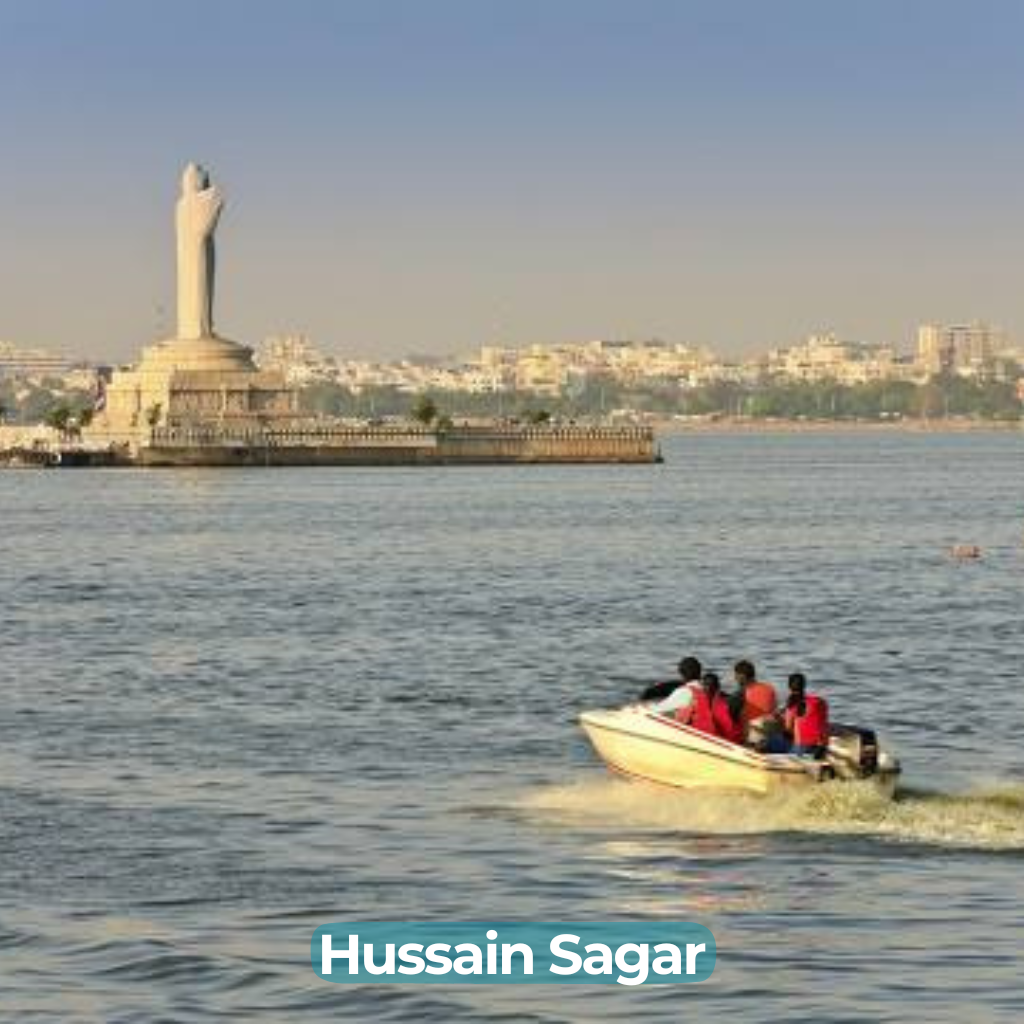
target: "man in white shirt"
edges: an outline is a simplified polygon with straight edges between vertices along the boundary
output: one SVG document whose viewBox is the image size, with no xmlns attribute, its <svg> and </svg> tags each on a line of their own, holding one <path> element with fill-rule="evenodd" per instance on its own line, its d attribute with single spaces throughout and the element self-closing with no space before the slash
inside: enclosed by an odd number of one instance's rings
<svg viewBox="0 0 1024 1024">
<path fill-rule="evenodd" d="M 669 715 L 675 715 L 681 710 L 692 705 L 694 690 L 701 687 L 702 665 L 695 657 L 683 657 L 678 666 L 679 679 L 653 684 L 645 689 L 640 699 L 647 704 L 649 710 Z"/>
</svg>

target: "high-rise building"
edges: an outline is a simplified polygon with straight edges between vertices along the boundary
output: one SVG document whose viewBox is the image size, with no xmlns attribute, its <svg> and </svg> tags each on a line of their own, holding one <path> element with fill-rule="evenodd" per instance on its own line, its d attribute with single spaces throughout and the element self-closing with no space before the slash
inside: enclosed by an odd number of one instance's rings
<svg viewBox="0 0 1024 1024">
<path fill-rule="evenodd" d="M 932 375 L 937 374 L 949 369 L 951 365 L 951 351 L 944 336 L 944 327 L 932 323 L 918 326 L 917 337 L 917 361 L 923 372 Z"/>
<path fill-rule="evenodd" d="M 1008 345 L 1005 331 L 984 322 L 976 321 L 968 324 L 950 325 L 925 324 L 918 327 L 917 360 L 922 370 L 929 374 L 952 372 L 965 376 L 981 376 L 993 370 L 996 356 Z"/>
</svg>

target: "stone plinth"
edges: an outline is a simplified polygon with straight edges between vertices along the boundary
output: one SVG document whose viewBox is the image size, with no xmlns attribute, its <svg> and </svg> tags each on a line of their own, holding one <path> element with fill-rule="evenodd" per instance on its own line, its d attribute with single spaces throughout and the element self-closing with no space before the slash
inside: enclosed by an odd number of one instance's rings
<svg viewBox="0 0 1024 1024">
<path fill-rule="evenodd" d="M 257 369 L 252 357 L 252 349 L 236 342 L 213 335 L 205 337 L 169 339 L 144 348 L 138 371 L 176 369 L 196 371 L 239 372 L 255 372 Z"/>
<path fill-rule="evenodd" d="M 285 423 L 297 412 L 297 393 L 289 388 L 280 372 L 259 370 L 253 362 L 251 348 L 214 336 L 193 339 L 172 339 L 147 347 L 139 364 L 134 369 L 117 371 L 106 389 L 104 407 L 87 431 L 93 440 L 130 444 L 133 448 L 146 444 L 154 427 L 189 427 Z"/>
</svg>

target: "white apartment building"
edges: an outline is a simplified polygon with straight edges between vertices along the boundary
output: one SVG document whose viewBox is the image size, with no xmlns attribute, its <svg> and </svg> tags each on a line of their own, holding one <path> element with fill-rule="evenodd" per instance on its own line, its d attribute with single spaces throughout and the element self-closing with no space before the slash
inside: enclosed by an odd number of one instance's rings
<svg viewBox="0 0 1024 1024">
<path fill-rule="evenodd" d="M 285 334 L 266 337 L 256 356 L 257 361 L 262 369 L 282 372 L 288 384 L 300 386 L 316 381 L 328 379 L 334 375 L 333 361 L 326 359 L 305 334 Z"/>
<path fill-rule="evenodd" d="M 769 353 L 766 365 L 768 372 L 793 380 L 808 382 L 834 381 L 846 385 L 855 385 L 905 376 L 905 370 L 893 348 L 840 341 L 834 333 L 812 334 L 804 344 L 784 349 L 774 349 Z"/>
<path fill-rule="evenodd" d="M 0 378 L 38 380 L 45 378 L 61 378 L 72 369 L 73 361 L 67 357 L 36 349 L 22 349 L 11 343 L 0 341 Z"/>
<path fill-rule="evenodd" d="M 810 335 L 804 344 L 786 348 L 775 349 L 769 352 L 767 363 L 769 372 L 779 374 L 793 380 L 809 381 L 838 380 L 842 367 L 851 357 L 851 347 L 839 341 L 834 333 Z"/>
<path fill-rule="evenodd" d="M 524 353 L 519 356 L 515 366 L 515 386 L 517 390 L 553 397 L 559 396 L 568 379 L 568 369 L 563 359 L 553 350 L 540 345 L 533 345 Z"/>
</svg>

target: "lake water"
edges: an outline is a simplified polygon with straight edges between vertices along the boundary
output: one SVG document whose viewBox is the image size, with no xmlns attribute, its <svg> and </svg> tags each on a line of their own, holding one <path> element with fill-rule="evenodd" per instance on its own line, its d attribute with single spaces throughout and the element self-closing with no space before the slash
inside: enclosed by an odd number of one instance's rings
<svg viewBox="0 0 1024 1024">
<path fill-rule="evenodd" d="M 4 599 L 0 725 L 0 1019 L 14 1021 L 666 1021 L 1016 1021 L 1024 1018 L 1024 629 L 1024 434 L 699 435 L 666 439 L 664 466 L 149 472 L 11 472 L 0 474 L 0 562 Z M 901 753 L 909 794 L 891 806 L 863 792 L 828 787 L 786 802 L 654 792 L 610 779 L 574 724 L 580 709 L 623 702 L 691 651 L 722 672 L 744 655 L 775 682 L 799 668 L 829 697 L 837 717 L 874 723 Z M 311 932 L 326 922 L 375 919 L 614 920 L 695 920 L 714 930 L 720 951 L 713 979 L 696 986 L 341 987 L 317 980 L 308 961 Z M 982 545 L 982 560 L 958 565 L 945 550 L 958 541 Z"/>
</svg>

